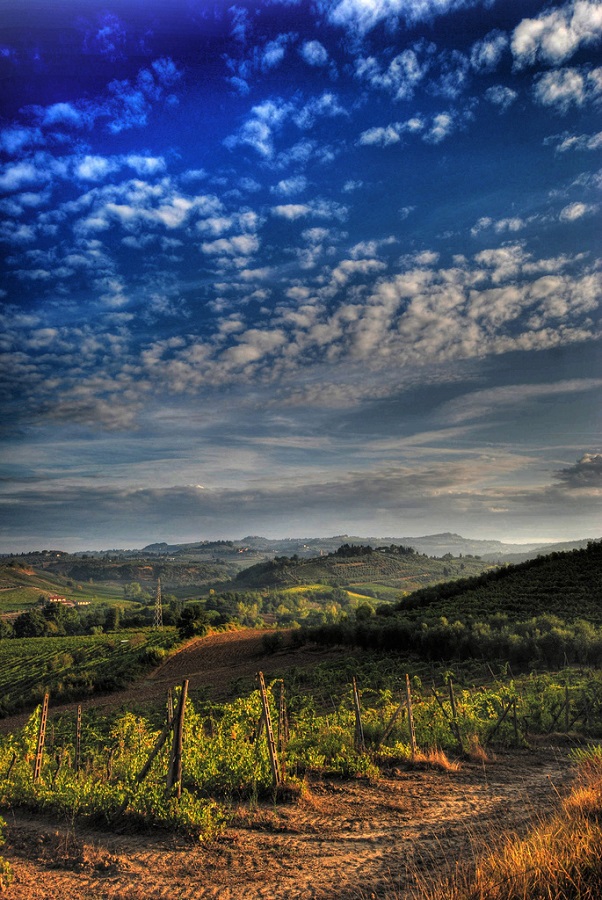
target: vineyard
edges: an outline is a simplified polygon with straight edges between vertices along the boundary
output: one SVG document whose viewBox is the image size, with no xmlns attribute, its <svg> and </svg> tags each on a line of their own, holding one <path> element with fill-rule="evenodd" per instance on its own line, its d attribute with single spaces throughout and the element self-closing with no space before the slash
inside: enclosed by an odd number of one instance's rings
<svg viewBox="0 0 602 900">
<path fill-rule="evenodd" d="M 177 635 L 172 628 L 159 631 L 124 631 L 111 635 L 90 635 L 67 637 L 18 638 L 2 641 L 0 659 L 0 717 L 30 707 L 41 700 L 46 691 L 50 691 L 55 699 L 71 699 L 122 687 L 156 665 L 176 642 Z"/>
<path fill-rule="evenodd" d="M 194 703 L 186 696 L 187 684 L 170 694 L 163 722 L 128 712 L 102 717 L 93 711 L 52 717 L 45 746 L 41 745 L 46 720 L 39 707 L 24 728 L 0 741 L 0 769 L 4 774 L 0 796 L 1 808 L 19 806 L 114 824 L 123 817 L 132 823 L 167 826 L 212 839 L 226 826 L 232 802 L 245 798 L 269 797 L 282 799 L 300 795 L 308 778 L 325 777 L 374 779 L 395 767 L 454 766 L 446 757 L 486 759 L 491 747 L 522 747 L 553 731 L 594 740 L 602 735 L 602 675 L 567 669 L 557 675 L 547 674 L 462 688 L 450 679 L 427 688 L 418 676 L 405 679 L 405 690 L 375 689 L 353 683 L 336 698 L 331 696 L 331 710 L 323 711 L 310 694 L 289 696 L 283 680 L 273 681 L 265 693 L 260 689 L 226 704 Z"/>
</svg>

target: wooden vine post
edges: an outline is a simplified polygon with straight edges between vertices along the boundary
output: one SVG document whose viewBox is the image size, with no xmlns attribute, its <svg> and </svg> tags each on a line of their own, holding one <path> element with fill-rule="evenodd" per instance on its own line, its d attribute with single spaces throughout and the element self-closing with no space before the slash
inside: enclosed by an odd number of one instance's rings
<svg viewBox="0 0 602 900">
<path fill-rule="evenodd" d="M 281 682 L 280 687 L 278 715 L 278 737 L 277 742 L 278 752 L 282 755 L 285 751 L 289 736 L 289 731 L 284 682 Z"/>
<path fill-rule="evenodd" d="M 38 732 L 36 752 L 33 777 L 34 781 L 38 781 L 40 777 L 41 771 L 47 723 L 49 700 L 49 693 L 46 691 L 41 708 L 41 714 Z"/>
<path fill-rule="evenodd" d="M 365 748 L 365 741 L 361 716 L 361 709 L 359 695 L 355 678 L 354 677 L 352 682 L 353 694 L 353 698 L 355 714 L 355 728 L 354 746 L 357 752 L 364 752 Z"/>
<path fill-rule="evenodd" d="M 282 780 L 275 739 L 273 731 L 268 699 L 267 694 L 264 677 L 262 672 L 258 672 L 259 687 L 262 706 L 262 717 L 266 732 L 269 757 L 274 787 L 280 786 Z"/>
<path fill-rule="evenodd" d="M 82 708 L 79 704 L 77 709 L 76 728 L 75 753 L 75 760 L 74 765 L 76 773 L 80 771 L 81 763 L 81 746 L 82 724 Z"/>
<path fill-rule="evenodd" d="M 408 726 L 412 761 L 415 760 L 417 749 L 413 713 L 413 709 L 411 692 L 410 679 L 408 674 L 406 672 L 406 699 L 408 718 Z"/>
<path fill-rule="evenodd" d="M 181 797 L 182 783 L 182 763 L 183 741 L 183 729 L 186 704 L 189 682 L 186 678 L 182 683 L 178 707 L 173 723 L 173 739 L 171 756 L 167 779 L 167 790 L 170 791 L 175 787 L 175 795 L 178 799 Z"/>
<path fill-rule="evenodd" d="M 456 739 L 460 753 L 463 751 L 463 747 L 457 716 L 457 709 L 455 701 L 452 678 L 450 677 L 448 682 L 450 702 L 452 716 L 451 721 L 452 729 L 456 738 Z"/>
</svg>

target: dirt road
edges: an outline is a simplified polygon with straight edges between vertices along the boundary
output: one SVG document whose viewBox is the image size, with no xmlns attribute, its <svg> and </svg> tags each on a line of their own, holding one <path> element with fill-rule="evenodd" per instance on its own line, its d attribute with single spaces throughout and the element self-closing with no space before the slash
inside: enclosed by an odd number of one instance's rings
<svg viewBox="0 0 602 900">
<path fill-rule="evenodd" d="M 7 844 L 3 852 L 14 867 L 15 880 L 8 894 L 11 900 L 154 900 L 160 898 L 194 900 L 357 900 L 420 897 L 425 883 L 477 852 L 485 836 L 512 828 L 521 831 L 552 808 L 573 775 L 565 749 L 549 748 L 503 755 L 490 764 L 463 763 L 458 772 L 396 770 L 375 783 L 315 781 L 297 803 L 281 806 L 244 804 L 234 809 L 232 823 L 221 840 L 211 845 L 201 845 L 160 831 L 139 835 L 110 833 L 17 813 L 7 815 Z"/>
</svg>

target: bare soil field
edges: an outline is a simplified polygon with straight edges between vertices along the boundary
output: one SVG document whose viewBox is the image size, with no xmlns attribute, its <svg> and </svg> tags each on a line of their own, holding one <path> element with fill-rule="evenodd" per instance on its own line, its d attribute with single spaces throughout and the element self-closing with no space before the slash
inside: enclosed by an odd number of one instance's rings
<svg viewBox="0 0 602 900">
<path fill-rule="evenodd" d="M 15 879 L 8 893 L 12 900 L 150 900 L 154 898 L 218 898 L 222 900 L 335 900 L 396 900 L 422 897 L 425 887 L 460 861 L 472 858 L 489 836 L 515 829 L 520 833 L 551 809 L 570 782 L 572 771 L 564 750 L 552 747 L 503 755 L 490 764 L 463 762 L 457 772 L 395 770 L 377 781 L 313 781 L 299 801 L 288 805 L 246 803 L 232 809 L 232 823 L 220 840 L 206 846 L 160 831 L 139 834 L 108 832 L 20 813 L 5 813 L 7 842 L 3 852 L 13 867 Z"/>
<path fill-rule="evenodd" d="M 488 838 L 514 830 L 522 832 L 553 808 L 570 783 L 573 772 L 566 747 L 552 746 L 501 754 L 488 763 L 463 761 L 456 772 L 395 768 L 377 781 L 317 779 L 309 782 L 300 799 L 288 804 L 242 802 L 231 809 L 231 822 L 222 837 L 212 844 L 201 844 L 159 829 L 143 833 L 102 829 L 5 809 L 7 843 L 2 852 L 12 865 L 15 877 L 7 893 L 11 900 L 152 900 L 158 898 L 239 900 L 351 900 L 420 898 L 429 883 L 454 867 L 457 862 L 473 858 Z M 292 647 L 272 655 L 263 654 L 262 633 L 248 629 L 193 640 L 148 677 L 124 691 L 86 701 L 83 705 L 108 710 L 164 700 L 167 689 L 188 677 L 191 689 L 219 701 L 235 696 L 242 682 L 250 684 L 260 668 L 268 678 L 292 666 L 306 669 L 341 652 Z M 25 717 L 13 717 L 0 723 L 5 732 L 21 725 Z"/>
</svg>

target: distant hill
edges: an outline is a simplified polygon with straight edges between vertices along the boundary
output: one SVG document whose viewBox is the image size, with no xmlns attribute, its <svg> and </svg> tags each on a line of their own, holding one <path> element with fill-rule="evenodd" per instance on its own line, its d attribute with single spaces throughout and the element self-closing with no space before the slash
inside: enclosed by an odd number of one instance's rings
<svg viewBox="0 0 602 900">
<path fill-rule="evenodd" d="M 180 562 L 228 562 L 240 569 L 264 559 L 279 556 L 310 558 L 333 553 L 343 544 L 378 546 L 408 546 L 428 556 L 442 557 L 448 554 L 458 557 L 467 555 L 478 556 L 489 562 L 516 562 L 551 552 L 585 548 L 594 538 L 585 538 L 569 542 L 513 544 L 494 540 L 466 538 L 451 531 L 429 535 L 396 537 L 368 536 L 341 534 L 328 537 L 309 537 L 273 539 L 251 534 L 241 539 L 223 540 L 202 540 L 184 543 L 155 542 L 140 549 L 93 550 L 71 554 L 61 551 L 45 550 L 11 557 L 17 559 L 22 558 L 35 565 L 66 557 L 75 557 L 80 559 L 131 560 L 160 560 L 166 558 Z"/>
<path fill-rule="evenodd" d="M 223 558 L 261 556 L 271 557 L 284 555 L 306 558 L 333 553 L 343 544 L 378 546 L 408 546 L 428 556 L 442 557 L 448 554 L 456 557 L 469 555 L 481 557 L 489 562 L 506 561 L 518 561 L 559 550 L 583 549 L 594 538 L 585 538 L 571 542 L 514 544 L 491 540 L 466 538 L 454 533 L 447 532 L 438 534 L 419 536 L 392 537 L 365 536 L 342 534 L 326 537 L 311 537 L 271 539 L 251 534 L 239 540 L 210 542 L 202 541 L 185 544 L 174 544 L 160 543 L 149 545 L 136 553 L 140 555 L 173 555 L 199 559 L 219 556 Z"/>
<path fill-rule="evenodd" d="M 326 556 L 304 559 L 297 557 L 277 557 L 245 569 L 237 575 L 234 582 L 237 589 L 259 589 L 268 587 L 280 589 L 300 584 L 323 584 L 371 591 L 376 596 L 387 596 L 387 588 L 410 593 L 422 586 L 446 580 L 480 573 L 491 565 L 473 557 L 437 559 L 418 553 L 412 548 L 394 545 L 385 546 L 374 549 L 367 545 L 346 544 Z"/>
</svg>

